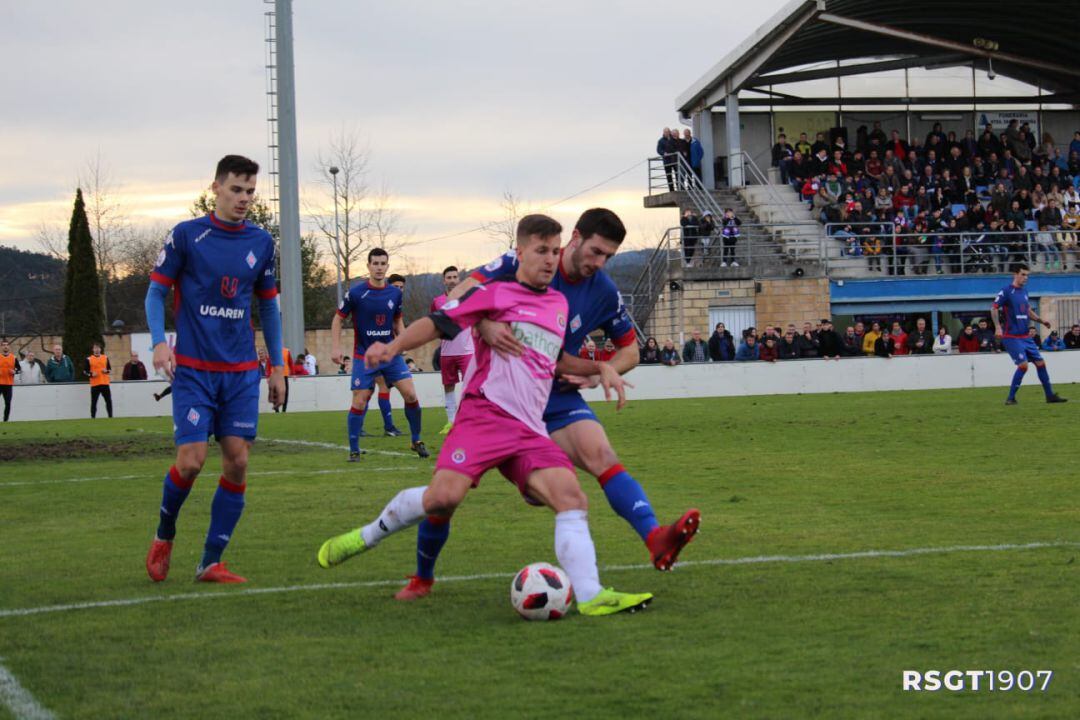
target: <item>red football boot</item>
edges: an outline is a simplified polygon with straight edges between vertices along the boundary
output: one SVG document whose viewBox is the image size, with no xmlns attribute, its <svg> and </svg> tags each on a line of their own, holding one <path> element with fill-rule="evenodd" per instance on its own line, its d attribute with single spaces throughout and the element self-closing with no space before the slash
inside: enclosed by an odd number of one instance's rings
<svg viewBox="0 0 1080 720">
<path fill-rule="evenodd" d="M 160 582 L 165 580 L 169 570 L 173 545 L 173 541 L 166 541 L 155 538 L 148 552 L 146 559 L 146 567 L 149 577 L 155 582 Z"/>
<path fill-rule="evenodd" d="M 428 596 L 435 581 L 434 578 L 428 579 L 418 577 L 419 576 L 408 576 L 409 583 L 394 596 L 396 600 L 403 601 L 413 601 Z"/>
<path fill-rule="evenodd" d="M 246 583 L 247 579 L 229 571 L 224 562 L 217 562 L 210 565 L 205 568 L 198 568 L 197 573 L 196 580 L 202 582 L 227 583 Z"/>
<path fill-rule="evenodd" d="M 696 509 L 689 509 L 679 520 L 672 524 L 655 528 L 651 531 L 646 539 L 646 545 L 649 550 L 653 564 L 658 570 L 665 571 L 671 570 L 675 564 L 681 551 L 692 539 L 698 531 L 700 523 L 700 512 Z"/>
</svg>

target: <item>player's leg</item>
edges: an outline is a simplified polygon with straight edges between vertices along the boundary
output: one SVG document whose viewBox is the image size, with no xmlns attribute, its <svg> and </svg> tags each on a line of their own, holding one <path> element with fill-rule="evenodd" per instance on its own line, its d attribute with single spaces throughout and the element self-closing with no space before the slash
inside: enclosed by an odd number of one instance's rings
<svg viewBox="0 0 1080 720">
<path fill-rule="evenodd" d="M 440 431 L 440 435 L 445 435 L 449 433 L 454 421 L 457 409 L 456 386 L 458 379 L 459 356 L 454 356 L 441 357 L 440 370 L 444 391 L 444 403 L 447 415 L 447 422 Z"/>
<path fill-rule="evenodd" d="M 218 438 L 222 453 L 222 473 L 211 504 L 211 518 L 204 545 L 204 551 L 196 573 L 199 581 L 232 583 L 245 582 L 245 578 L 231 573 L 221 560 L 245 507 L 246 475 L 251 442 L 250 438 L 226 435 Z"/>
<path fill-rule="evenodd" d="M 1036 344 L 1032 341 L 1027 341 L 1026 352 L 1027 358 L 1035 365 L 1038 377 L 1043 387 L 1047 403 L 1058 403 L 1067 402 L 1067 400 L 1057 395 L 1053 389 L 1045 362 Z"/>
<path fill-rule="evenodd" d="M 422 414 L 414 384 L 403 358 L 398 356 L 383 371 L 384 377 L 401 393 L 405 406 L 405 413 L 410 429 L 412 448 L 420 458 L 428 458 L 429 454 L 424 444 L 420 439 L 422 424 Z"/>
<path fill-rule="evenodd" d="M 375 377 L 378 397 L 377 400 L 384 427 L 384 434 L 388 436 L 394 437 L 402 435 L 401 431 L 396 428 L 393 421 L 390 389 L 384 376 L 380 374 Z"/>
<path fill-rule="evenodd" d="M 1009 354 L 1016 366 L 1010 385 L 1010 390 L 1006 402 L 1007 405 L 1013 405 L 1017 403 L 1016 396 L 1028 369 L 1027 353 L 1020 340 L 1012 338 L 1003 338 L 1002 343 L 1003 349 Z"/>
<path fill-rule="evenodd" d="M 330 539 L 323 543 L 318 553 L 318 563 L 324 568 L 335 566 L 356 555 L 375 547 L 386 538 L 404 529 L 419 524 L 428 514 L 448 518 L 464 498 L 473 482 L 472 478 L 451 470 L 437 469 L 429 486 L 405 489 L 397 494 L 371 523 Z"/>
<path fill-rule="evenodd" d="M 609 614 L 623 610 L 634 610 L 647 604 L 652 598 L 652 594 L 626 594 L 603 588 L 600 583 L 595 548 L 588 526 L 587 498 L 581 488 L 572 469 L 564 466 L 533 468 L 525 482 L 525 491 L 528 496 L 550 507 L 555 513 L 555 554 L 560 565 L 567 573 L 577 599 L 579 611 L 587 615 Z M 532 460 L 540 464 L 547 464 L 540 460 Z"/>
<path fill-rule="evenodd" d="M 347 436 L 350 450 L 349 457 L 350 462 L 358 461 L 362 453 L 359 444 L 359 439 L 364 435 L 363 430 L 367 407 L 375 385 L 377 372 L 367 369 L 362 359 L 358 359 L 353 362 L 350 385 L 352 392 L 351 404 L 347 416 Z"/>
<path fill-rule="evenodd" d="M 631 525 L 645 543 L 654 566 L 661 570 L 670 570 L 684 546 L 689 543 L 699 529 L 700 515 L 698 510 L 690 508 L 673 524 L 660 526 L 644 489 L 619 461 L 602 426 L 583 399 L 576 393 L 562 393 L 557 397 L 553 395 L 545 416 L 551 438 L 564 450 L 574 464 L 597 478 L 612 509 Z"/>
</svg>

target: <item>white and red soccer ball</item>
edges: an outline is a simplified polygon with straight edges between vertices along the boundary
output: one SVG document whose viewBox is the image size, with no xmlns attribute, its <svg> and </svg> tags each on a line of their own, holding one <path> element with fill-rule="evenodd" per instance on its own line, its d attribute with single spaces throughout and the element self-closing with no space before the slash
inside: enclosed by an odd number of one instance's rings
<svg viewBox="0 0 1080 720">
<path fill-rule="evenodd" d="M 526 620 L 555 620 L 565 616 L 573 600 L 573 591 L 566 573 L 560 568 L 545 562 L 538 562 L 527 566 L 517 573 L 512 582 L 510 595 L 513 608 Z"/>
</svg>

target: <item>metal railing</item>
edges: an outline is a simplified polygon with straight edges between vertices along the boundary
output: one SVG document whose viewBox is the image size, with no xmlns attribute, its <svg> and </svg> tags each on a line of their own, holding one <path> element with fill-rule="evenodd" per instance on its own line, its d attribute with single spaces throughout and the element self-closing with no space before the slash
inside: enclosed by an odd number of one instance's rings
<svg viewBox="0 0 1080 720">
<path fill-rule="evenodd" d="M 673 153 L 662 157 L 651 157 L 648 162 L 649 170 L 649 195 L 678 191 L 685 192 L 700 215 L 709 212 L 718 218 L 722 213 L 722 209 L 710 191 L 707 189 L 681 153 Z"/>
<path fill-rule="evenodd" d="M 645 265 L 631 292 L 623 295 L 623 300 L 634 323 L 640 344 L 643 344 L 646 336 L 643 330 L 647 325 L 661 294 L 669 281 L 672 255 L 672 236 L 678 234 L 680 228 L 671 228 L 666 231 Z"/>
<path fill-rule="evenodd" d="M 956 274 L 986 273 L 1008 273 L 1013 264 L 1023 262 L 1037 272 L 1062 272 L 1068 270 L 1070 254 L 1073 267 L 1080 267 L 1080 251 L 1077 247 L 1077 233 L 1066 231 L 1027 231 L 895 232 L 892 223 L 864 222 L 860 223 L 830 223 L 825 226 L 830 246 L 823 255 L 827 275 L 846 270 L 866 271 L 894 275 Z"/>
</svg>

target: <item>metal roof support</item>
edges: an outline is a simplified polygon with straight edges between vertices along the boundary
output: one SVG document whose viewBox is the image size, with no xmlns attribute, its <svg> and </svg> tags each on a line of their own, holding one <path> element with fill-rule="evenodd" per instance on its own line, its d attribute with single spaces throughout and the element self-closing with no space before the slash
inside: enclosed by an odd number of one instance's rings
<svg viewBox="0 0 1080 720">
<path fill-rule="evenodd" d="M 955 53 L 928 56 L 914 56 L 884 61 L 863 63 L 810 70 L 796 71 L 765 75 L 757 75 L 751 79 L 750 84 L 765 84 L 774 85 L 832 78 L 842 76 L 851 76 L 933 65 L 943 65 L 964 62 L 968 56 Z"/>
<path fill-rule="evenodd" d="M 739 101 L 737 92 L 732 92 L 726 96 L 726 110 L 725 114 L 729 186 L 733 188 L 743 187 L 745 183 L 744 179 L 743 162 L 741 151 L 741 132 L 739 112 Z"/>
<path fill-rule="evenodd" d="M 1080 77 L 1080 67 L 1068 67 L 1013 54 L 987 50 L 963 43 L 905 30 L 885 25 L 845 17 L 826 12 L 817 15 L 817 20 L 915 43 L 956 51 L 972 56 L 992 58 L 1000 61 L 1072 76 Z"/>
<path fill-rule="evenodd" d="M 715 149 L 713 135 L 713 114 L 711 109 L 705 109 L 693 115 L 693 133 L 701 143 L 703 148 L 702 171 L 702 182 L 705 188 L 710 191 L 716 187 L 714 168 Z"/>
</svg>

